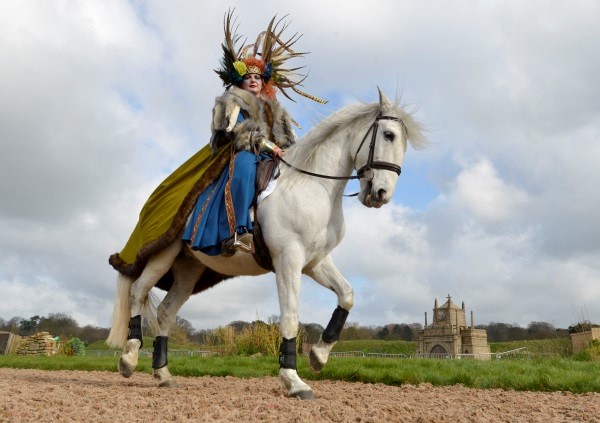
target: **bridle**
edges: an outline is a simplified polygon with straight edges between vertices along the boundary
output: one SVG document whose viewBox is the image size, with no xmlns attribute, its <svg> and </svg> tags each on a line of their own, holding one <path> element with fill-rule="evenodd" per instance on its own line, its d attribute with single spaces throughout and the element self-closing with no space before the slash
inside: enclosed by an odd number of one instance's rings
<svg viewBox="0 0 600 423">
<path fill-rule="evenodd" d="M 372 133 L 369 149 L 367 163 L 358 170 L 356 175 L 346 176 L 333 176 L 316 173 L 300 169 L 288 163 L 282 158 L 279 159 L 289 167 L 301 173 L 317 177 L 329 179 L 342 180 L 364 179 L 367 183 L 371 182 L 374 176 L 373 169 L 380 169 L 392 171 L 399 175 L 401 174 L 401 166 L 390 162 L 378 161 L 374 161 L 375 146 L 377 133 L 379 127 L 378 120 L 393 120 L 402 123 L 402 120 L 394 116 L 387 116 L 379 114 L 366 132 L 357 150 L 354 155 L 354 163 L 356 166 L 356 159 L 364 144 L 369 134 Z"/>
</svg>

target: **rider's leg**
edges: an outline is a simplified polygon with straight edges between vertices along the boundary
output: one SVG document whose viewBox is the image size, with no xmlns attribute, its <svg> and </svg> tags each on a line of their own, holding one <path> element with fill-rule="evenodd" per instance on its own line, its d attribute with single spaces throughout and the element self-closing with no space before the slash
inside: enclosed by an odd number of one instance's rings
<svg viewBox="0 0 600 423">
<path fill-rule="evenodd" d="M 226 185 L 225 194 L 226 208 L 229 201 L 233 206 L 233 213 L 235 217 L 235 222 L 229 222 L 231 230 L 235 232 L 231 239 L 226 240 L 224 246 L 226 250 L 226 254 L 230 255 L 232 251 L 241 249 L 247 252 L 253 252 L 253 247 L 252 236 L 250 232 L 252 228 L 252 222 L 249 210 L 252 204 L 255 193 L 255 182 L 258 159 L 254 153 L 246 151 L 240 151 L 234 158 L 230 166 L 230 178 Z"/>
</svg>

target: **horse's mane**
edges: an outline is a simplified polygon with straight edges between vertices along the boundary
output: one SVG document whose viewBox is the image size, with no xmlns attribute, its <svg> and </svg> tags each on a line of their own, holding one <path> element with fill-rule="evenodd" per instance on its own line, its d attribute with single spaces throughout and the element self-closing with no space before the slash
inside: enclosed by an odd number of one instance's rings
<svg viewBox="0 0 600 423">
<path fill-rule="evenodd" d="M 286 159 L 295 166 L 304 169 L 312 169 L 312 165 L 328 139 L 343 130 L 352 133 L 365 133 L 381 111 L 379 103 L 360 103 L 346 106 L 333 113 L 318 123 L 293 146 L 289 150 Z M 414 118 L 413 112 L 409 112 L 396 103 L 384 111 L 384 114 L 398 117 L 401 121 L 405 137 L 414 149 L 425 149 L 428 142 L 422 131 L 422 125 Z"/>
</svg>

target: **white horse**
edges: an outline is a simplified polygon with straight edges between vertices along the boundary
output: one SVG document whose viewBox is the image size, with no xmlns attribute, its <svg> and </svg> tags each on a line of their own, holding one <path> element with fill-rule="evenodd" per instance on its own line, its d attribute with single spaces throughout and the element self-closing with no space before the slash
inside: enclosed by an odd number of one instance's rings
<svg viewBox="0 0 600 423">
<path fill-rule="evenodd" d="M 272 256 L 280 307 L 280 326 L 283 338 L 279 359 L 280 367 L 279 376 L 287 395 L 307 399 L 313 396 L 311 389 L 296 373 L 296 338 L 299 326 L 298 312 L 301 274 L 307 275 L 336 294 L 338 305 L 320 339 L 310 352 L 310 366 L 314 372 L 321 370 L 339 336 L 354 301 L 352 288 L 333 263 L 330 253 L 341 241 L 345 231 L 342 207 L 342 196 L 349 177 L 355 169 L 360 177 L 359 201 L 368 207 L 378 208 L 389 202 L 392 197 L 409 140 L 415 149 L 424 146 L 425 142 L 418 123 L 411 114 L 388 100 L 379 90 L 379 103 L 350 105 L 334 113 L 318 124 L 287 151 L 286 158 L 296 169 L 283 166 L 276 188 L 258 207 L 258 216 L 266 243 Z M 174 386 L 175 382 L 167 367 L 167 338 L 178 311 L 192 293 L 194 287 L 208 268 L 225 275 L 260 275 L 269 272 L 257 264 L 252 255 L 239 251 L 233 257 L 209 256 L 193 250 L 179 240 L 150 258 L 138 280 L 120 275 L 111 331 L 106 343 L 124 348 L 118 367 L 122 375 L 128 378 L 136 368 L 141 340 L 140 322 L 150 290 L 165 273 L 171 270 L 174 277 L 173 285 L 155 312 L 158 329 L 153 360 L 154 376 L 161 386 Z M 301 173 L 298 169 L 341 178 L 333 179 Z M 207 288 L 215 283 L 208 282 Z"/>
</svg>

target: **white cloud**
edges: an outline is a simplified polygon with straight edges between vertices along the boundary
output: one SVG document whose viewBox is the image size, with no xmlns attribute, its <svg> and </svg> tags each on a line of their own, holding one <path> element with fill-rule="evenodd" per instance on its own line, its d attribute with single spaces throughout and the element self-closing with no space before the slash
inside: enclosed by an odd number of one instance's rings
<svg viewBox="0 0 600 423">
<path fill-rule="evenodd" d="M 502 180 L 492 163 L 487 158 L 479 157 L 471 163 L 467 162 L 463 164 L 464 168 L 457 176 L 454 186 L 449 195 L 450 199 L 460 211 L 461 207 L 467 210 L 477 219 L 492 222 L 503 221 L 521 213 L 523 209 L 527 204 L 528 196 L 526 192 L 521 189 Z"/>
</svg>

